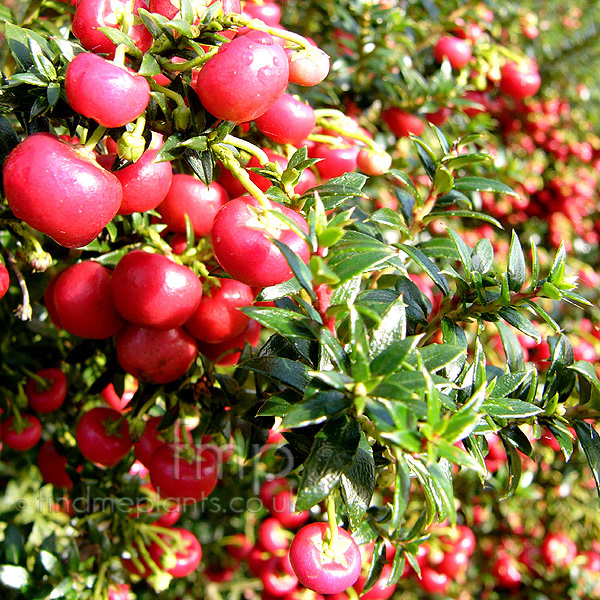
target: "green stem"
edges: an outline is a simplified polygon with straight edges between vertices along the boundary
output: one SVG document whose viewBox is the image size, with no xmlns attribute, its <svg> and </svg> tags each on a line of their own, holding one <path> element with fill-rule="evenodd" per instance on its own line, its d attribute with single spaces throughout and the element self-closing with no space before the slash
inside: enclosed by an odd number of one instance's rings
<svg viewBox="0 0 600 600">
<path fill-rule="evenodd" d="M 257 158 L 262 166 L 269 165 L 270 160 L 266 153 L 260 148 L 246 140 L 227 134 L 224 139 L 223 143 L 229 144 L 254 156 Z"/>
<path fill-rule="evenodd" d="M 223 164 L 240 182 L 249 193 L 257 199 L 261 207 L 267 210 L 271 209 L 271 205 L 268 199 L 262 190 L 252 182 L 247 171 L 242 167 L 233 153 L 229 150 L 218 144 L 213 144 L 211 148 L 216 156 Z"/>
<path fill-rule="evenodd" d="M 337 518 L 335 504 L 335 494 L 330 493 L 326 501 L 328 521 L 330 530 L 330 537 L 328 545 L 335 548 L 336 542 L 337 542 L 338 532 Z"/>
<path fill-rule="evenodd" d="M 104 136 L 107 128 L 103 126 L 99 126 L 90 137 L 86 139 L 84 146 L 85 150 L 92 151 Z"/>
<path fill-rule="evenodd" d="M 349 131 L 343 126 L 343 122 L 350 120 L 342 113 L 333 109 L 319 109 L 314 112 L 317 118 L 317 125 L 337 132 L 344 136 L 360 141 L 373 150 L 377 152 L 382 152 L 382 148 L 369 137 L 357 131 Z M 325 118 L 326 116 L 330 116 L 335 119 L 332 121 Z M 325 113 L 332 113 L 331 115 L 323 114 Z"/>
<path fill-rule="evenodd" d="M 163 58 L 158 57 L 158 61 L 162 69 L 176 72 L 187 71 L 201 66 L 205 63 L 217 53 L 219 48 L 217 47 L 196 58 L 186 61 L 176 63 Z"/>
<path fill-rule="evenodd" d="M 222 22 L 225 27 L 230 26 L 245 27 L 267 33 L 273 36 L 281 38 L 294 43 L 307 50 L 316 48 L 304 37 L 286 30 L 279 29 L 270 27 L 260 20 L 233 13 L 229 13 L 223 16 Z"/>
<path fill-rule="evenodd" d="M 167 97 L 172 100 L 176 103 L 178 108 L 187 109 L 187 107 L 184 99 L 181 95 L 174 91 L 157 83 L 157 82 L 152 79 L 149 82 L 152 90 L 163 94 Z"/>
</svg>

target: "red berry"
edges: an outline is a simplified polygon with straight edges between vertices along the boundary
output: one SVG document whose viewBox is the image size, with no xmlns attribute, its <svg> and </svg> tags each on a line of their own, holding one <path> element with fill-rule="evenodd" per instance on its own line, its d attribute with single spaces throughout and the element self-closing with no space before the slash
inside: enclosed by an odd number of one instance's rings
<svg viewBox="0 0 600 600">
<path fill-rule="evenodd" d="M 87 153 L 49 133 L 36 133 L 26 138 L 12 150 L 4 165 L 3 172 L 4 191 L 10 207 L 16 217 L 41 232 L 51 237 L 58 243 L 69 248 L 83 247 L 94 239 L 118 212 L 122 197 L 122 188 L 118 178 L 101 168 Z"/>
<path fill-rule="evenodd" d="M 294 275 L 283 254 L 269 238 L 274 238 L 287 245 L 305 263 L 309 261 L 310 253 L 307 243 L 273 214 L 264 212 L 256 198 L 231 200 L 220 210 L 215 219 L 212 232 L 212 241 L 216 259 L 230 276 L 252 287 L 268 287 L 288 280 Z M 301 230 L 308 232 L 307 223 L 301 215 L 286 207 L 270 202 L 271 210 L 278 211 L 295 222 Z"/>
<path fill-rule="evenodd" d="M 70 489 L 74 486 L 70 476 L 66 473 L 67 458 L 56 450 L 53 440 L 48 440 L 41 445 L 38 454 L 37 465 L 44 481 L 51 484 L 56 487 L 63 487 Z"/>
<path fill-rule="evenodd" d="M 316 119 L 313 108 L 290 94 L 284 93 L 267 111 L 255 119 L 256 126 L 262 133 L 277 143 L 284 144 L 291 144 L 298 147 L 312 132 L 316 124 Z"/>
<path fill-rule="evenodd" d="M 115 466 L 131 450 L 132 446 L 129 436 L 128 422 L 124 419 L 120 422 L 117 429 L 113 429 L 122 416 L 119 412 L 107 407 L 96 407 L 83 414 L 78 423 L 75 435 L 78 447 L 84 456 L 91 461 L 106 466 Z"/>
<path fill-rule="evenodd" d="M 118 27 L 118 20 L 117 13 L 131 10 L 137 18 L 139 8 L 147 9 L 148 7 L 144 0 L 134 0 L 132 4 L 127 0 L 78 0 L 72 25 L 72 31 L 85 49 L 98 54 L 107 54 L 109 59 L 113 59 L 116 46 L 105 34 L 98 30 L 99 27 Z M 128 33 L 133 40 L 137 48 L 144 52 L 148 50 L 154 41 L 151 32 L 140 22 L 134 22 Z"/>
<path fill-rule="evenodd" d="M 194 454 L 191 459 L 186 456 L 186 446 L 182 444 L 163 444 L 153 453 L 149 467 L 151 483 L 162 498 L 167 498 L 183 504 L 192 504 L 208 496 L 214 489 L 217 483 L 219 466 L 217 462 L 213 451 L 200 448 L 194 448 Z"/>
<path fill-rule="evenodd" d="M 207 186 L 201 181 L 193 176 L 186 174 L 175 174 L 169 189 L 164 199 L 157 209 L 170 231 L 182 233 L 186 233 L 186 214 L 191 222 L 194 233 L 197 238 L 203 237 L 210 234 L 215 217 L 219 210 L 228 200 L 227 191 L 219 184 L 214 182 Z"/>
<path fill-rule="evenodd" d="M 472 55 L 471 48 L 467 42 L 454 36 L 442 36 L 436 43 L 433 50 L 435 59 L 441 64 L 446 57 L 454 69 L 459 69 L 465 66 L 471 61 Z"/>
<path fill-rule="evenodd" d="M 156 208 L 165 198 L 171 185 L 173 175 L 171 163 L 167 161 L 161 162 L 152 162 L 158 153 L 158 149 L 149 149 L 144 152 L 139 160 L 124 168 L 113 173 L 121 183 L 123 191 L 122 202 L 117 214 L 126 215 L 136 212 L 144 212 Z"/>
<path fill-rule="evenodd" d="M 357 581 L 361 570 L 361 557 L 360 550 L 350 534 L 342 528 L 338 526 L 338 535 L 332 546 L 328 548 L 329 534 L 329 524 L 322 522 L 317 522 L 306 525 L 297 532 L 290 547 L 289 556 L 292 567 L 301 584 L 314 591 L 323 594 L 335 594 L 345 590 Z"/>
<path fill-rule="evenodd" d="M 87 339 L 104 339 L 115 335 L 121 328 L 124 322 L 114 306 L 111 291 L 111 271 L 99 263 L 89 260 L 72 265 L 62 272 L 54 287 L 53 303 L 62 327 L 72 334 Z"/>
<path fill-rule="evenodd" d="M 78 113 L 94 120 L 105 127 L 121 127 L 134 120 L 144 112 L 150 99 L 150 88 L 146 79 L 127 68 L 117 65 L 93 53 L 81 53 L 74 58 L 67 68 L 65 79 L 65 92 L 70 106 Z"/>
<path fill-rule="evenodd" d="M 522 579 L 522 575 L 519 569 L 519 563 L 517 559 L 511 555 L 503 553 L 495 560 L 491 570 L 497 581 L 497 587 L 504 589 L 515 589 L 520 586 Z"/>
<path fill-rule="evenodd" d="M 0 299 L 6 294 L 10 285 L 10 277 L 8 271 L 6 267 L 3 263 L 0 263 Z"/>
<path fill-rule="evenodd" d="M 181 542 L 183 547 L 174 549 L 174 557 L 169 557 L 165 552 L 164 548 L 155 541 L 150 546 L 148 550 L 151 557 L 159 566 L 165 569 L 167 573 L 176 578 L 186 577 L 198 568 L 202 557 L 202 548 L 196 536 L 188 530 L 183 528 L 175 528 L 172 530 L 178 532 L 181 536 Z M 158 534 L 162 541 L 172 548 L 175 541 L 172 537 L 166 534 Z M 169 558 L 174 559 L 174 564 L 170 564 Z"/>
<path fill-rule="evenodd" d="M 381 116 L 392 132 L 398 137 L 405 137 L 411 134 L 418 136 L 422 135 L 425 130 L 425 125 L 419 117 L 395 107 L 391 107 L 383 111 Z"/>
<path fill-rule="evenodd" d="M 260 339 L 261 325 L 255 320 L 251 319 L 245 329 L 237 336 L 224 342 L 216 344 L 212 344 L 201 342 L 198 343 L 199 350 L 203 354 L 210 360 L 221 366 L 229 366 L 236 364 L 246 343 L 255 348 L 258 344 Z"/>
<path fill-rule="evenodd" d="M 198 277 L 189 267 L 174 262 L 164 255 L 140 250 L 133 250 L 124 256 L 115 267 L 112 280 L 112 298 L 117 311 L 130 323 L 156 329 L 166 330 L 182 326 L 194 313 L 198 307 L 202 296 L 202 286 Z"/>
<path fill-rule="evenodd" d="M 534 63 L 525 64 L 521 65 L 515 62 L 508 62 L 501 69 L 500 90 L 505 94 L 516 100 L 522 100 L 536 94 L 540 87 L 541 83 L 541 78 Z"/>
<path fill-rule="evenodd" d="M 181 327 L 164 330 L 152 329 L 128 323 L 122 330 L 116 338 L 116 349 L 118 361 L 123 369 L 141 381 L 149 381 L 155 383 L 169 383 L 184 375 L 191 366 L 197 356 L 198 348 L 195 339 Z"/>
<path fill-rule="evenodd" d="M 306 87 L 317 85 L 327 77 L 330 67 L 330 60 L 328 55 L 323 51 L 316 47 L 310 47 L 312 48 L 293 51 L 288 49 L 285 50 L 289 65 L 289 82 Z"/>
<path fill-rule="evenodd" d="M 25 386 L 25 393 L 28 399 L 29 407 L 33 410 L 40 413 L 48 413 L 58 409 L 65 402 L 67 391 L 67 380 L 63 371 L 57 368 L 49 368 L 38 370 L 35 374 L 45 380 L 47 387 L 40 385 L 36 379 L 30 377 Z"/>
<path fill-rule="evenodd" d="M 218 344 L 233 338 L 241 333 L 246 327 L 250 318 L 238 309 L 252 304 L 254 297 L 254 293 L 251 287 L 233 279 L 221 279 L 218 284 L 211 288 L 204 294 L 196 311 L 185 324 L 185 328 L 199 340 L 209 343 Z"/>
<path fill-rule="evenodd" d="M 577 547 L 574 541 L 565 534 L 561 533 L 547 534 L 542 541 L 540 547 L 541 555 L 543 559 L 548 567 L 566 568 L 574 561 L 578 553 Z"/>
<path fill-rule="evenodd" d="M 269 34 L 257 31 L 252 31 L 220 46 L 218 53 L 206 62 L 199 73 L 195 88 L 204 107 L 217 118 L 237 122 L 251 121 L 268 110 L 284 92 L 288 82 L 289 68 L 287 58 L 283 49 Z"/>
<path fill-rule="evenodd" d="M 41 437 L 42 431 L 42 427 L 38 418 L 32 415 L 21 414 L 21 425 L 23 428 L 19 430 L 15 417 L 11 416 L 6 419 L 2 425 L 2 442 L 8 447 L 15 450 L 22 451 L 28 450 L 32 448 L 37 444 Z"/>
<path fill-rule="evenodd" d="M 357 166 L 364 174 L 372 176 L 383 175 L 391 168 L 392 162 L 392 157 L 386 152 L 380 151 L 382 152 L 375 151 L 369 148 L 363 148 L 358 152 L 357 159 Z"/>
</svg>

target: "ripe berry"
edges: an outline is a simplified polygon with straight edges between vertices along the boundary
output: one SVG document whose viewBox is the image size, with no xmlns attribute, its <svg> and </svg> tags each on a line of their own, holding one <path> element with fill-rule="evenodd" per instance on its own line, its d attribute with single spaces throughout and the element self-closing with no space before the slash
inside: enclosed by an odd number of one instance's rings
<svg viewBox="0 0 600 600">
<path fill-rule="evenodd" d="M 105 127 L 118 127 L 126 125 L 143 113 L 150 99 L 150 88 L 146 79 L 127 68 L 117 65 L 93 53 L 81 53 L 74 58 L 67 68 L 65 79 L 65 92 L 70 106 L 78 113 L 94 120 Z"/>
<path fill-rule="evenodd" d="M 425 130 L 425 125 L 419 117 L 413 114 L 402 110 L 396 107 L 391 107 L 382 112 L 381 117 L 393 133 L 398 137 L 405 137 L 411 134 L 418 136 L 422 135 Z"/>
<path fill-rule="evenodd" d="M 10 277 L 7 269 L 4 264 L 0 263 L 0 299 L 5 295 L 8 290 L 10 283 Z"/>
<path fill-rule="evenodd" d="M 541 83 L 541 78 L 534 63 L 525 64 L 521 65 L 515 62 L 508 62 L 501 69 L 500 90 L 505 94 L 516 100 L 523 100 L 536 94 L 540 87 Z"/>
<path fill-rule="evenodd" d="M 27 137 L 14 148 L 6 160 L 3 170 L 3 184 L 8 203 L 16 218 L 20 219 L 35 229 L 49 236 L 61 245 L 70 248 L 82 247 L 93 241 L 118 211 L 122 197 L 122 186 L 115 176 L 101 168 L 89 154 L 49 133 L 40 132 Z"/>
<path fill-rule="evenodd" d="M 221 46 L 217 54 L 207 61 L 200 71 L 194 87 L 204 107 L 217 118 L 237 122 L 251 121 L 268 110 L 284 92 L 288 82 L 289 67 L 285 53 L 281 46 L 268 34 L 257 31 L 251 31 Z"/>
<path fill-rule="evenodd" d="M 433 50 L 435 59 L 441 64 L 446 57 L 454 69 L 460 69 L 468 64 L 472 57 L 471 48 L 467 42 L 454 36 L 442 36 L 436 43 Z"/>
<path fill-rule="evenodd" d="M 286 244 L 306 264 L 310 256 L 310 252 L 307 243 L 273 214 L 264 212 L 255 198 L 231 200 L 220 210 L 215 219 L 212 232 L 212 239 L 215 256 L 220 265 L 234 278 L 252 287 L 264 287 L 279 284 L 290 279 L 293 274 L 283 254 L 270 238 L 274 238 Z M 308 227 L 303 217 L 291 209 L 271 202 L 272 211 L 278 211 L 295 222 L 300 229 L 307 232 Z"/>
<path fill-rule="evenodd" d="M 285 93 L 264 113 L 255 119 L 259 131 L 277 143 L 300 146 L 316 126 L 316 119 L 313 108 L 290 94 Z"/>
</svg>

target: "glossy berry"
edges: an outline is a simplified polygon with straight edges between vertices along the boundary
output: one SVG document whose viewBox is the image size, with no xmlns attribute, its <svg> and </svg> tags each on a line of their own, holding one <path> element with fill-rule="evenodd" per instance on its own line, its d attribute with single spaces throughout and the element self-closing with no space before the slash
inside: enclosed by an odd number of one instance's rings
<svg viewBox="0 0 600 600">
<path fill-rule="evenodd" d="M 197 356 L 198 350 L 195 338 L 180 327 L 164 330 L 153 329 L 128 323 L 121 331 L 116 339 L 116 352 L 119 363 L 124 370 L 140 380 L 156 383 L 169 383 L 184 375 L 191 366 Z"/>
<path fill-rule="evenodd" d="M 173 175 L 171 163 L 167 161 L 161 162 L 153 162 L 158 153 L 158 149 L 149 149 L 144 152 L 139 160 L 132 164 L 114 172 L 114 174 L 122 185 L 123 195 L 118 214 L 127 215 L 136 212 L 145 212 L 156 208 L 165 198 L 171 185 Z"/>
<path fill-rule="evenodd" d="M 417 115 L 410 113 L 396 107 L 392 107 L 383 111 L 381 116 L 392 132 L 398 137 L 406 137 L 412 134 L 418 136 L 422 135 L 425 130 L 425 124 Z"/>
<path fill-rule="evenodd" d="M 200 564 L 202 557 L 202 548 L 196 536 L 188 530 L 183 528 L 174 528 L 173 531 L 178 533 L 181 537 L 181 542 L 176 542 L 173 537 L 165 533 L 159 535 L 162 541 L 168 546 L 174 550 L 174 556 L 170 556 L 165 552 L 164 548 L 155 541 L 150 546 L 148 550 L 151 557 L 157 564 L 173 577 L 178 578 L 186 577 L 196 570 Z M 175 542 L 178 545 L 174 547 Z"/>
<path fill-rule="evenodd" d="M 332 594 L 342 592 L 355 583 L 358 579 L 361 569 L 361 557 L 360 550 L 350 534 L 342 528 L 338 526 L 338 534 L 333 546 L 329 547 L 329 524 L 322 522 L 316 522 L 306 525 L 298 531 L 293 540 L 289 552 L 289 559 L 295 573 L 301 583 L 308 588 L 316 592 L 324 594 Z"/>
<path fill-rule="evenodd" d="M 122 318 L 115 309 L 111 293 L 111 271 L 106 267 L 94 261 L 88 260 L 72 265 L 62 272 L 54 287 L 53 303 L 62 327 L 72 334 L 87 339 L 104 339 L 115 335 L 121 328 L 124 322 Z"/>
<path fill-rule="evenodd" d="M 315 164 L 321 179 L 326 180 L 343 175 L 345 173 L 354 171 L 357 167 L 357 157 L 360 150 L 359 146 L 352 143 L 348 144 L 341 141 L 339 146 L 318 143 L 309 152 L 309 157 L 321 159 Z"/>
<path fill-rule="evenodd" d="M 158 429 L 163 417 L 151 417 L 146 421 L 144 430 L 138 441 L 134 443 L 134 452 L 138 460 L 147 467 L 149 467 L 152 456 L 156 449 L 166 443 L 166 439 L 164 436 L 168 431 L 162 431 Z"/>
<path fill-rule="evenodd" d="M 215 217 L 219 210 L 228 201 L 228 195 L 226 191 L 219 183 L 213 182 L 208 186 L 194 176 L 182 173 L 174 175 L 169 189 L 164 199 L 156 209 L 171 232 L 186 233 L 186 214 L 190 221 L 196 238 L 200 238 L 210 234 Z"/>
<path fill-rule="evenodd" d="M 21 414 L 21 423 L 13 416 L 8 417 L 2 424 L 2 440 L 3 444 L 12 449 L 19 451 L 23 451 L 31 449 L 37 444 L 41 437 L 42 431 L 42 427 L 38 418 L 32 415 L 25 414 Z"/>
<path fill-rule="evenodd" d="M 419 580 L 419 585 L 425 592 L 434 593 L 445 594 L 449 587 L 451 581 L 446 574 L 438 572 L 434 568 L 427 566 L 421 568 L 421 577 Z"/>
<path fill-rule="evenodd" d="M 442 36 L 436 43 L 433 50 L 435 59 L 440 63 L 446 58 L 454 69 L 459 69 L 465 66 L 471 61 L 472 53 L 470 46 L 467 42 L 454 36 Z"/>
<path fill-rule="evenodd" d="M 192 458 L 187 456 L 185 444 L 163 444 L 153 453 L 149 467 L 151 483 L 162 498 L 168 498 L 185 505 L 195 503 L 208 496 L 214 489 L 218 480 L 219 466 L 214 452 L 209 449 L 195 448 Z"/>
<path fill-rule="evenodd" d="M 117 213 L 122 199 L 122 186 L 114 175 L 101 168 L 89 154 L 49 133 L 42 132 L 28 136 L 11 152 L 4 165 L 3 172 L 4 191 L 10 207 L 16 217 L 41 232 L 51 237 L 59 244 L 69 248 L 83 247 L 94 239 Z"/>
<path fill-rule="evenodd" d="M 38 453 L 37 461 L 37 465 L 44 481 L 51 484 L 56 487 L 63 487 L 69 489 L 73 488 L 73 483 L 70 477 L 66 472 L 67 460 L 66 456 L 58 452 L 52 440 L 47 440 L 41 446 Z"/>
<path fill-rule="evenodd" d="M 505 94 L 516 100 L 523 100 L 536 94 L 541 86 L 541 79 L 536 65 L 532 63 L 520 65 L 515 62 L 508 62 L 501 69 L 500 90 Z"/>
<path fill-rule="evenodd" d="M 281 9 L 277 3 L 269 0 L 258 2 L 249 1 L 244 3 L 243 13 L 251 18 L 259 19 L 269 26 L 277 26 L 281 20 Z"/>
<path fill-rule="evenodd" d="M 122 317 L 131 323 L 151 328 L 166 330 L 182 326 L 194 313 L 198 307 L 202 296 L 202 286 L 198 277 L 189 267 L 174 262 L 166 256 L 142 250 L 133 250 L 125 255 L 115 267 L 112 280 L 112 296 L 115 307 Z"/>
<path fill-rule="evenodd" d="M 289 68 L 287 58 L 283 49 L 270 35 L 257 31 L 252 31 L 220 46 L 218 53 L 206 62 L 199 73 L 195 89 L 204 107 L 217 118 L 237 122 L 251 121 L 266 112 L 284 92 L 288 82 Z"/>
<path fill-rule="evenodd" d="M 548 567 L 565 568 L 569 566 L 575 559 L 578 553 L 577 547 L 574 541 L 566 534 L 558 532 L 559 533 L 547 534 L 542 541 L 540 548 L 541 556 L 545 563 Z"/>
<path fill-rule="evenodd" d="M 259 131 L 277 143 L 298 146 L 312 133 L 316 124 L 316 119 L 313 108 L 290 94 L 284 93 L 267 111 L 254 120 Z"/>
<path fill-rule="evenodd" d="M 70 106 L 78 113 L 89 118 L 106 127 L 121 127 L 133 121 L 144 112 L 150 99 L 150 86 L 145 78 L 126 68 L 115 64 L 93 53 L 80 53 L 70 63 L 65 74 L 65 92 Z"/>
<path fill-rule="evenodd" d="M 492 566 L 491 572 L 496 578 L 498 588 L 512 590 L 517 588 L 521 585 L 522 579 L 522 575 L 519 569 L 519 564 L 516 558 L 508 554 L 502 553 L 496 559 Z"/>
<path fill-rule="evenodd" d="M 213 362 L 221 366 L 230 366 L 237 363 L 242 350 L 246 344 L 256 347 L 260 340 L 261 325 L 255 320 L 251 319 L 244 330 L 240 334 L 229 340 L 217 344 L 213 344 L 202 342 L 198 342 L 198 347 L 200 352 Z"/>
<path fill-rule="evenodd" d="M 8 271 L 6 267 L 3 263 L 0 263 L 0 300 L 6 294 L 10 285 L 10 277 Z"/>
<path fill-rule="evenodd" d="M 118 27 L 118 14 L 131 10 L 134 16 L 138 18 L 138 10 L 142 8 L 147 10 L 149 5 L 143 0 L 135 0 L 131 3 L 127 0 L 78 0 L 72 24 L 72 31 L 85 49 L 98 54 L 106 54 L 109 59 L 113 59 L 116 46 L 105 34 L 97 29 L 101 27 Z M 138 49 L 145 53 L 153 43 L 153 36 L 143 23 L 135 21 L 128 32 Z"/>
<path fill-rule="evenodd" d="M 27 397 L 29 406 L 34 411 L 40 413 L 48 413 L 58 409 L 65 402 L 67 391 L 67 380 L 63 371 L 57 368 L 47 368 L 36 371 L 36 376 L 41 378 L 46 382 L 46 386 L 42 385 L 39 381 L 34 378 L 30 378 L 25 385 L 25 393 Z"/>
<path fill-rule="evenodd" d="M 317 85 L 327 77 L 330 67 L 330 60 L 328 55 L 323 51 L 315 46 L 311 48 L 293 51 L 286 48 L 286 55 L 289 62 L 289 82 L 306 87 Z"/>
<path fill-rule="evenodd" d="M 105 466 L 115 466 L 130 450 L 132 446 L 129 436 L 128 422 L 124 419 L 117 425 L 122 416 L 119 412 L 107 407 L 95 407 L 83 414 L 78 423 L 75 436 L 77 441 L 77 445 L 83 456 L 92 462 Z"/>
<path fill-rule="evenodd" d="M 393 595 L 396 588 L 396 584 L 386 585 L 392 572 L 392 568 L 391 564 L 385 564 L 383 568 L 380 576 L 371 589 L 365 593 L 361 593 L 366 582 L 366 576 L 361 576 L 356 583 L 354 587 L 359 596 L 363 600 L 385 600 L 389 598 Z"/>
<path fill-rule="evenodd" d="M 356 160 L 357 166 L 361 171 L 367 175 L 374 176 L 385 174 L 391 168 L 392 162 L 392 157 L 385 151 L 378 152 L 368 148 L 363 148 L 358 152 Z"/>
<path fill-rule="evenodd" d="M 219 279 L 216 285 L 210 287 L 204 294 L 196 311 L 185 324 L 185 328 L 200 341 L 216 344 L 224 342 L 242 333 L 250 319 L 239 309 L 251 305 L 254 299 L 254 293 L 251 287 L 233 279 Z"/>
<path fill-rule="evenodd" d="M 283 254 L 270 238 L 274 238 L 285 244 L 305 263 L 309 261 L 310 253 L 307 243 L 273 214 L 264 212 L 255 198 L 231 200 L 220 210 L 215 219 L 212 232 L 212 241 L 216 259 L 230 276 L 250 286 L 263 287 L 279 284 L 290 279 L 293 273 Z M 303 217 L 298 213 L 284 206 L 270 203 L 271 210 L 278 211 L 295 222 L 300 229 L 307 232 L 308 227 Z"/>
</svg>

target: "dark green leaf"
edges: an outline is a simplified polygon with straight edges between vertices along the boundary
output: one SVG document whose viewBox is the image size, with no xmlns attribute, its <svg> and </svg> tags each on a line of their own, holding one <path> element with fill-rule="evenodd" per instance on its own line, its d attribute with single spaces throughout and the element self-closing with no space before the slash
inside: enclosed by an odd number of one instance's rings
<svg viewBox="0 0 600 600">
<path fill-rule="evenodd" d="M 357 529 L 370 505 L 375 486 L 375 466 L 372 449 L 368 442 L 365 434 L 361 431 L 361 436 L 355 459 L 349 469 L 341 476 L 340 487 L 351 529 Z"/>
<path fill-rule="evenodd" d="M 387 207 L 385 207 L 376 211 L 369 217 L 369 221 L 387 226 L 393 229 L 397 229 L 411 239 L 412 235 L 407 227 L 403 218 L 395 211 Z"/>
<path fill-rule="evenodd" d="M 455 181 L 454 188 L 460 191 L 466 191 L 477 192 L 486 191 L 507 194 L 515 197 L 519 197 L 518 193 L 516 192 L 510 187 L 503 183 L 479 177 L 464 177 Z"/>
<path fill-rule="evenodd" d="M 407 187 L 408 187 L 412 194 L 414 199 L 420 200 L 420 196 L 418 191 L 411 177 L 407 174 L 400 171 L 396 169 L 390 169 L 387 175 L 401 182 Z"/>
<path fill-rule="evenodd" d="M 265 306 L 252 306 L 241 309 L 244 313 L 264 326 L 278 333 L 287 338 L 293 338 L 316 339 L 311 327 L 311 320 L 307 317 L 299 313 L 281 308 Z"/>
<path fill-rule="evenodd" d="M 437 163 L 437 159 L 432 149 L 424 142 L 420 139 L 412 135 L 409 137 L 411 137 L 420 160 L 429 178 L 434 181 L 436 175 Z"/>
<path fill-rule="evenodd" d="M 395 341 L 383 349 L 379 354 L 375 356 L 371 363 L 371 373 L 375 376 L 393 374 L 406 358 L 414 349 L 422 336 L 411 336 L 409 338 Z"/>
<path fill-rule="evenodd" d="M 429 372 L 434 373 L 440 370 L 456 364 L 462 366 L 466 360 L 466 350 L 460 346 L 455 346 L 448 344 L 431 344 L 424 347 L 419 350 L 425 367 Z"/>
<path fill-rule="evenodd" d="M 502 496 L 502 500 L 515 494 L 521 479 L 522 467 L 521 457 L 516 449 L 512 444 L 507 442 L 504 437 L 500 436 L 501 438 L 507 453 L 508 469 L 508 478 L 507 487 Z"/>
<path fill-rule="evenodd" d="M 326 498 L 338 484 L 341 477 L 354 463 L 361 437 L 360 426 L 356 420 L 345 417 L 340 417 L 328 422 L 316 436 L 309 455 L 304 464 L 304 468 L 298 490 L 296 506 L 297 511 L 307 510 Z"/>
<path fill-rule="evenodd" d="M 451 217 L 456 217 L 468 219 L 475 219 L 484 221 L 492 224 L 500 229 L 503 229 L 502 224 L 495 218 L 490 215 L 476 211 L 464 210 L 445 210 L 441 211 L 432 211 L 425 219 L 426 222 L 437 219 Z"/>
<path fill-rule="evenodd" d="M 399 244 L 398 247 L 403 251 L 416 263 L 425 271 L 444 295 L 448 295 L 450 291 L 449 285 L 437 266 L 419 250 L 405 244 Z"/>
<path fill-rule="evenodd" d="M 580 360 L 567 367 L 573 370 L 580 375 L 590 383 L 596 390 L 600 391 L 600 381 L 597 374 L 593 364 L 586 361 Z"/>
<path fill-rule="evenodd" d="M 490 416 L 494 418 L 514 418 L 521 419 L 537 415 L 543 412 L 542 409 L 530 403 L 511 398 L 506 398 L 490 397 L 483 403 L 483 410 Z"/>
<path fill-rule="evenodd" d="M 2 553 L 5 561 L 10 564 L 19 565 L 24 554 L 24 542 L 21 534 L 18 528 L 12 524 L 8 524 L 4 532 L 4 537 L 2 546 Z"/>
<path fill-rule="evenodd" d="M 8 44 L 11 54 L 22 71 L 28 71 L 33 65 L 33 60 L 28 42 L 28 36 L 25 30 L 7 21 L 4 25 L 4 35 Z"/>
<path fill-rule="evenodd" d="M 523 350 L 516 336 L 510 328 L 510 327 L 501 321 L 496 322 L 496 326 L 500 335 L 508 366 L 511 372 L 525 371 L 525 362 L 523 354 Z"/>
<path fill-rule="evenodd" d="M 285 244 L 279 240 L 272 238 L 271 240 L 279 249 L 284 256 L 296 278 L 310 297 L 316 300 L 316 294 L 313 288 L 312 274 L 308 266 L 302 261 L 300 257 Z"/>
<path fill-rule="evenodd" d="M 254 371 L 262 374 L 275 381 L 303 392 L 310 380 L 308 373 L 309 368 L 298 361 L 279 357 L 257 357 L 239 363 L 238 368 Z"/>
<path fill-rule="evenodd" d="M 559 444 L 564 457 L 566 461 L 569 461 L 573 451 L 573 441 L 569 430 L 561 421 L 547 422 L 547 428 Z"/>
<path fill-rule="evenodd" d="M 448 168 L 454 170 L 470 165 L 488 161 L 494 159 L 491 155 L 483 153 L 472 153 L 468 154 L 464 154 L 448 158 L 443 158 L 442 160 Z"/>
<path fill-rule="evenodd" d="M 137 49 L 134 42 L 131 37 L 126 34 L 122 31 L 113 27 L 107 26 L 99 27 L 98 26 L 97 30 L 104 34 L 109 40 L 115 44 L 115 46 L 121 45 L 125 45 L 132 49 Z"/>
<path fill-rule="evenodd" d="M 370 332 L 370 353 L 371 357 L 378 354 L 391 345 L 404 339 L 406 335 L 406 313 L 404 299 L 400 296 L 398 299 L 389 304 L 381 318 L 380 323 Z"/>
<path fill-rule="evenodd" d="M 349 407 L 349 402 L 344 394 L 336 390 L 331 390 L 318 393 L 297 404 L 290 407 L 282 422 L 282 427 L 287 428 L 297 428 L 320 423 L 337 415 L 345 410 Z"/>
<path fill-rule="evenodd" d="M 498 315 L 504 319 L 508 323 L 526 335 L 536 340 L 539 344 L 542 340 L 541 336 L 531 321 L 523 315 L 516 309 L 510 306 L 501 308 L 498 312 Z"/>
<path fill-rule="evenodd" d="M 367 594 L 380 578 L 383 568 L 386 563 L 386 550 L 383 538 L 379 537 L 376 541 L 373 548 L 373 552 L 362 592 L 363 594 Z"/>
<path fill-rule="evenodd" d="M 520 372 L 514 372 L 502 375 L 496 378 L 494 382 L 496 384 L 489 394 L 490 398 L 501 398 L 508 397 L 515 393 L 524 383 L 528 379 L 531 377 L 532 371 L 522 371 Z"/>
<path fill-rule="evenodd" d="M 525 282 L 526 276 L 526 266 L 524 254 L 518 237 L 515 231 L 513 229 L 509 251 L 507 271 L 508 277 L 509 289 L 514 292 L 519 292 L 522 288 Z"/>
<path fill-rule="evenodd" d="M 585 454 L 593 476 L 600 498 L 600 436 L 592 424 L 579 420 L 573 420 L 572 424 L 575 430 L 578 439 Z"/>
<path fill-rule="evenodd" d="M 473 270 L 483 275 L 487 274 L 492 269 L 494 254 L 493 248 L 491 242 L 486 238 L 481 238 L 476 244 L 471 257 L 472 267 Z"/>
</svg>

